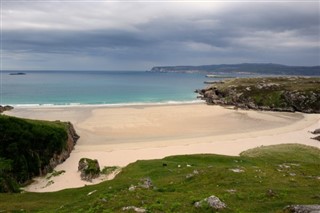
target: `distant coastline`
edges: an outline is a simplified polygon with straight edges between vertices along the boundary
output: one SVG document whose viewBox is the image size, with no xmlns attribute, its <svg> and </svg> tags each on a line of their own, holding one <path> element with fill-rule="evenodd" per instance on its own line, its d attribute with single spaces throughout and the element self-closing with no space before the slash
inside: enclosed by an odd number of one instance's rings
<svg viewBox="0 0 320 213">
<path fill-rule="evenodd" d="M 189 66 L 156 66 L 151 69 L 150 72 L 159 72 L 166 73 L 164 72 L 185 73 L 193 73 L 214 74 L 219 74 L 223 75 L 229 73 L 247 74 L 280 75 L 297 75 L 316 76 L 320 76 L 320 66 L 291 66 L 279 64 L 267 63 L 242 63 L 240 64 L 223 64 L 211 65 Z"/>
</svg>

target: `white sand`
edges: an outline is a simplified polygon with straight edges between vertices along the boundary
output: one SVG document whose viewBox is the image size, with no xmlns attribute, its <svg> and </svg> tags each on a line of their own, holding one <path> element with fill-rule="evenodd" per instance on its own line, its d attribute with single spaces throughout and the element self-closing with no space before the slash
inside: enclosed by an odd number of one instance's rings
<svg viewBox="0 0 320 213">
<path fill-rule="evenodd" d="M 320 114 L 312 114 L 232 110 L 217 106 L 208 106 L 204 104 L 192 104 L 189 105 L 141 106 L 119 107 L 67 107 L 61 108 L 57 107 L 51 108 L 18 108 L 6 113 L 14 116 L 37 119 L 71 121 L 81 137 L 71 155 L 63 164 L 57 166 L 55 170 L 65 170 L 66 172 L 59 176 L 50 178 L 37 178 L 35 183 L 29 186 L 24 190 L 38 192 L 56 191 L 62 189 L 79 187 L 90 184 L 98 183 L 114 176 L 99 178 L 92 183 L 80 181 L 80 175 L 77 169 L 79 159 L 83 157 L 98 159 L 101 169 L 105 166 L 125 166 L 138 160 L 157 159 L 172 155 L 207 153 L 230 155 L 238 155 L 243 151 L 251 148 L 268 145 L 290 143 L 300 143 L 320 148 L 320 143 L 309 138 L 314 136 L 309 132 L 320 127 Z M 51 185 L 46 186 L 51 179 Z"/>
</svg>

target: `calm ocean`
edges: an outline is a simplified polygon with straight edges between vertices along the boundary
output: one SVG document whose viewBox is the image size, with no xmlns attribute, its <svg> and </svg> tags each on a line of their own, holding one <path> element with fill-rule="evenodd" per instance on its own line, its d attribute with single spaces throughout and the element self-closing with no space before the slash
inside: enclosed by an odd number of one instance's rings
<svg viewBox="0 0 320 213">
<path fill-rule="evenodd" d="M 204 74 L 155 73 L 150 72 L 124 71 L 27 71 L 22 71 L 27 75 L 9 75 L 9 72 L 2 71 L 1 76 L 2 80 L 1 87 L 1 97 L 0 104 L 4 105 L 8 104 L 13 105 L 71 105 L 122 104 L 132 104 L 163 103 L 186 102 L 197 101 L 194 91 L 196 89 L 206 87 L 203 83 L 206 79 Z"/>
</svg>

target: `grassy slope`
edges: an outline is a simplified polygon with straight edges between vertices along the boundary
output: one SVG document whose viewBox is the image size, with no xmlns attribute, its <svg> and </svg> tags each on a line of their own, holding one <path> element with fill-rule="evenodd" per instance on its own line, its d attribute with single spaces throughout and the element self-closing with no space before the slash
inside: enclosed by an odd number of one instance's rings
<svg viewBox="0 0 320 213">
<path fill-rule="evenodd" d="M 307 91 L 311 90 L 312 91 L 316 89 L 319 90 L 320 88 L 319 84 L 320 82 L 320 78 L 316 77 L 307 77 L 309 78 L 301 77 L 269 77 L 265 78 L 236 78 L 225 81 L 227 83 L 219 85 L 219 87 L 224 88 L 226 88 L 230 86 L 230 85 L 234 85 L 244 89 L 249 86 L 254 86 L 261 82 L 265 83 L 269 83 L 278 84 L 280 89 L 286 91 L 295 91 L 293 90 L 302 91 Z"/>
<path fill-rule="evenodd" d="M 255 149 L 245 152 L 239 157 L 235 157 L 216 155 L 196 155 L 174 156 L 158 160 L 139 161 L 125 167 L 122 171 L 114 180 L 105 182 L 97 185 L 51 193 L 44 193 L 0 194 L 0 210 L 18 210 L 22 209 L 30 211 L 51 212 L 59 210 L 59 212 L 122 212 L 121 207 L 133 205 L 145 208 L 152 212 L 213 212 L 209 208 L 195 209 L 193 203 L 211 195 L 217 195 L 229 208 L 222 212 L 279 212 L 285 206 L 289 204 L 309 204 L 320 203 L 320 149 L 299 145 L 279 145 Z M 148 189 L 138 188 L 132 192 L 127 189 L 132 185 L 139 185 L 141 178 L 150 177 L 156 189 Z M 240 173 L 231 172 L 231 168 L 240 168 L 246 172 Z M 185 177 L 192 173 L 196 169 L 199 173 L 190 178 Z M 234 194 L 227 192 L 228 189 L 236 189 Z M 93 190 L 98 190 L 90 196 L 86 195 Z M 270 189 L 274 191 L 273 195 L 266 192 Z M 281 169 L 279 165 L 289 166 Z M 168 164 L 165 168 L 162 163 Z"/>
</svg>

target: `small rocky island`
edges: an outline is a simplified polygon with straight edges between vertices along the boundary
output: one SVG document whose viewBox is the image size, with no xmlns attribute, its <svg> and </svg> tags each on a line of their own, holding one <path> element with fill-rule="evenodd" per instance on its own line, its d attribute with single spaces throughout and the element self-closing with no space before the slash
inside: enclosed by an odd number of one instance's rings
<svg viewBox="0 0 320 213">
<path fill-rule="evenodd" d="M 204 89 L 197 90 L 194 92 L 199 93 L 198 97 L 204 100 L 209 104 L 226 106 L 230 105 L 236 108 L 260 110 L 281 111 L 293 112 L 297 111 L 307 113 L 320 113 L 320 77 L 260 77 L 258 78 L 238 78 L 215 82 Z"/>
<path fill-rule="evenodd" d="M 22 72 L 16 72 L 12 73 L 9 73 L 9 75 L 26 75 L 26 73 Z"/>
</svg>

